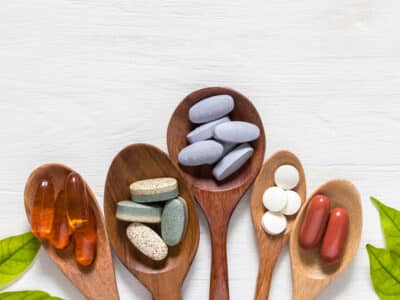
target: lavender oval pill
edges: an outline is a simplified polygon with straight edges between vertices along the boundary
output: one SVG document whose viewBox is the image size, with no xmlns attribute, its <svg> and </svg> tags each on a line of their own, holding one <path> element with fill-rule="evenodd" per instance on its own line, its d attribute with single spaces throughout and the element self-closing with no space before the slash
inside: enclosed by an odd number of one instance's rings
<svg viewBox="0 0 400 300">
<path fill-rule="evenodd" d="M 242 167 L 250 158 L 254 154 L 254 149 L 250 145 L 246 143 L 239 146 L 232 151 L 223 158 L 215 167 L 212 172 L 214 176 L 218 181 L 222 181 L 234 173 Z"/>
<path fill-rule="evenodd" d="M 231 95 L 217 95 L 216 96 L 212 96 L 204 99 L 192 106 L 189 111 L 189 118 L 192 123 L 199 124 L 208 122 L 216 120 L 221 118 L 225 116 L 231 112 L 234 108 L 234 101 Z"/>
<path fill-rule="evenodd" d="M 214 137 L 218 140 L 225 142 L 236 143 L 244 143 L 249 142 L 255 140 L 259 137 L 260 133 L 260 129 L 255 125 L 251 123 L 240 121 L 233 121 L 226 123 L 220 124 L 215 127 L 214 133 Z"/>
<path fill-rule="evenodd" d="M 190 145 L 181 150 L 178 156 L 178 160 L 181 165 L 188 166 L 198 166 L 208 164 L 213 164 L 221 158 L 223 151 L 223 146 L 219 143 L 215 141 L 211 140 L 207 140 L 205 141 L 201 141 Z"/>
<path fill-rule="evenodd" d="M 230 121 L 230 117 L 223 117 L 223 118 L 210 122 L 204 124 L 196 128 L 190 132 L 187 136 L 188 141 L 192 144 L 193 143 L 212 138 L 214 134 L 214 130 L 217 125 Z"/>
</svg>

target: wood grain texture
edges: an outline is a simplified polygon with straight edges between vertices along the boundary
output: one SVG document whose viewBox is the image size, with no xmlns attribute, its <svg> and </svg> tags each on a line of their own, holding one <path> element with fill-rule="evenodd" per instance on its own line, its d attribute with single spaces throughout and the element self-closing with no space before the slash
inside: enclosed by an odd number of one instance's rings
<svg viewBox="0 0 400 300">
<path fill-rule="evenodd" d="M 363 215 L 360 196 L 358 191 L 352 183 L 346 180 L 331 180 L 319 187 L 310 197 L 299 213 L 294 225 L 290 243 L 290 249 L 292 270 L 293 286 L 293 300 L 313 300 L 321 293 L 323 289 L 339 276 L 348 266 L 358 251 L 361 237 Z M 347 240 L 343 252 L 343 256 L 341 260 L 336 263 L 326 264 L 321 261 L 319 247 L 312 249 L 303 249 L 299 244 L 299 232 L 310 200 L 317 194 L 322 194 L 326 196 L 330 199 L 330 209 L 343 208 L 349 213 L 349 228 Z"/>
<path fill-rule="evenodd" d="M 269 292 L 274 268 L 279 255 L 289 239 L 297 214 L 293 216 L 286 216 L 288 224 L 284 233 L 280 235 L 274 236 L 267 234 L 262 227 L 261 221 L 263 216 L 266 211 L 263 204 L 263 194 L 270 187 L 275 186 L 274 179 L 274 175 L 277 168 L 282 165 L 288 164 L 293 166 L 298 170 L 300 179 L 298 184 L 294 191 L 298 193 L 303 203 L 306 201 L 306 180 L 303 167 L 299 159 L 292 153 L 288 151 L 278 151 L 271 156 L 264 164 L 254 184 L 252 193 L 250 206 L 253 223 L 258 242 L 259 258 L 259 267 L 254 300 L 264 300 L 269 299 Z"/>
<path fill-rule="evenodd" d="M 118 257 L 125 266 L 151 293 L 154 300 L 177 300 L 182 299 L 181 292 L 181 287 L 197 251 L 199 239 L 199 227 L 195 204 L 188 186 L 183 176 L 179 170 L 170 160 L 166 154 L 154 146 L 143 144 L 135 144 L 126 147 L 117 154 L 112 162 L 107 175 L 104 194 L 104 207 L 106 223 L 112 245 Z M 154 261 L 139 252 L 132 244 L 126 236 L 126 229 L 130 223 L 116 220 L 116 208 L 119 201 L 130 199 L 130 184 L 136 181 L 147 179 L 159 178 L 160 177 L 172 177 L 178 179 L 179 195 L 186 201 L 188 213 L 187 227 L 186 232 L 182 240 L 177 246 L 169 247 L 168 256 L 162 261 Z"/>
<path fill-rule="evenodd" d="M 112 260 L 111 251 L 102 213 L 98 205 L 95 197 L 89 186 L 85 182 L 89 201 L 96 218 L 97 224 L 97 240 L 96 257 L 93 263 L 90 267 L 81 267 L 76 261 L 73 241 L 65 250 L 58 250 L 54 248 L 45 240 L 41 242 L 48 254 L 57 266 L 65 275 L 82 293 L 89 300 L 119 300 L 114 270 L 114 265 Z M 29 177 L 26 184 L 24 196 L 24 200 L 25 208 L 28 220 L 30 219 L 30 213 L 35 192 L 42 179 L 47 177 L 51 179 L 55 190 L 56 195 L 64 189 L 64 184 L 66 176 L 74 170 L 60 164 L 46 164 L 34 170 Z"/>
<path fill-rule="evenodd" d="M 184 98 L 172 115 L 167 130 L 167 144 L 170 157 L 182 170 L 189 183 L 191 188 L 207 219 L 210 229 L 212 249 L 211 277 L 210 286 L 210 300 L 229 300 L 229 290 L 227 256 L 226 247 L 228 226 L 232 213 L 244 194 L 256 178 L 263 162 L 266 145 L 266 141 L 264 129 L 260 116 L 251 102 L 242 94 L 232 89 L 220 87 L 210 87 L 194 91 Z M 188 144 L 186 136 L 194 127 L 188 117 L 190 107 L 202 100 L 209 97 L 228 93 L 234 100 L 234 109 L 229 115 L 232 120 L 249 122 L 256 125 L 260 130 L 260 137 L 251 143 L 254 153 L 250 160 L 240 169 L 220 183 L 212 176 L 212 166 L 186 167 L 179 165 L 178 158 L 179 152 Z"/>
<path fill-rule="evenodd" d="M 330 178 L 348 178 L 359 188 L 365 219 L 361 245 L 369 242 L 384 247 L 378 213 L 368 199 L 373 194 L 392 207 L 399 207 L 400 148 L 400 38 L 398 33 L 400 4 L 399 0 L 255 0 L 251 1 L 211 0 L 168 0 L 164 1 L 104 0 L 2 0 L 0 6 L 0 139 L 0 197 L 1 201 L 0 234 L 2 238 L 28 229 L 22 198 L 25 181 L 31 170 L 45 162 L 60 161 L 77 168 L 88 183 L 102 206 L 105 177 L 113 156 L 126 145 L 141 142 L 152 143 L 167 152 L 165 137 L 168 121 L 178 102 L 191 91 L 208 86 L 229 86 L 249 96 L 262 118 L 268 135 L 268 156 L 281 149 L 288 149 L 300 156 L 306 172 L 309 194 Z M 233 214 L 230 222 L 227 251 L 231 300 L 251 299 L 254 295 L 258 269 L 258 250 L 250 213 L 250 193 L 247 193 Z M 321 300 L 377 299 L 370 284 L 368 256 L 361 246 L 355 260 L 320 296 Z M 66 299 L 83 300 L 79 291 L 67 281 L 45 252 L 41 250 L 33 268 L 7 290 L 42 289 Z M 208 298 L 211 256 L 208 223 L 200 212 L 200 247 L 182 290 L 185 299 L 203 300 Z M 290 300 L 292 291 L 289 250 L 286 246 L 276 264 L 270 292 L 270 299 Z M 146 299 L 150 295 L 116 258 L 116 272 L 121 299 Z"/>
</svg>

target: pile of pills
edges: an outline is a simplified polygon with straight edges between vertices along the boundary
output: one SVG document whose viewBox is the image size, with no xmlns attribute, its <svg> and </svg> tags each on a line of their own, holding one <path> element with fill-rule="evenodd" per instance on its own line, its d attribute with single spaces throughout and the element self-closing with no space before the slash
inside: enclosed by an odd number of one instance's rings
<svg viewBox="0 0 400 300">
<path fill-rule="evenodd" d="M 349 217 L 347 211 L 342 208 L 335 208 L 331 210 L 330 200 L 326 195 L 317 194 L 310 200 L 299 233 L 299 243 L 302 248 L 307 249 L 312 249 L 319 246 L 321 243 L 320 252 L 320 258 L 327 263 L 334 263 L 340 260 L 342 256 L 348 233 L 349 221 Z"/>
<path fill-rule="evenodd" d="M 232 121 L 228 115 L 232 112 L 235 106 L 234 99 L 229 95 L 216 95 L 202 100 L 191 107 L 189 111 L 189 119 L 194 124 L 199 125 L 187 135 L 187 139 L 190 145 L 181 150 L 178 156 L 179 163 L 184 166 L 191 166 L 212 165 L 216 163 L 212 172 L 216 180 L 221 181 L 227 178 L 241 168 L 250 158 L 254 154 L 254 149 L 249 143 L 259 138 L 260 130 L 257 126 L 251 123 L 240 121 Z"/>
<path fill-rule="evenodd" d="M 188 214 L 185 200 L 179 196 L 178 181 L 174 178 L 165 177 L 161 178 L 148 179 L 134 182 L 130 186 L 131 200 L 118 201 L 116 213 L 116 218 L 122 221 L 132 222 L 127 229 L 127 237 L 136 248 L 143 254 L 153 260 L 160 261 L 166 258 L 168 254 L 168 246 L 172 247 L 178 245 L 183 238 L 187 227 Z M 161 225 L 160 233 L 145 224 L 157 224 Z"/>
<path fill-rule="evenodd" d="M 277 168 L 274 174 L 274 179 L 276 186 L 271 187 L 266 190 L 263 195 L 263 202 L 264 206 L 268 211 L 262 216 L 262 226 L 265 231 L 266 232 L 271 235 L 277 235 L 283 233 L 287 226 L 287 221 L 286 216 L 291 216 L 297 214 L 301 206 L 302 201 L 298 193 L 293 191 L 299 183 L 300 178 L 298 170 L 293 165 L 282 165 Z"/>
</svg>

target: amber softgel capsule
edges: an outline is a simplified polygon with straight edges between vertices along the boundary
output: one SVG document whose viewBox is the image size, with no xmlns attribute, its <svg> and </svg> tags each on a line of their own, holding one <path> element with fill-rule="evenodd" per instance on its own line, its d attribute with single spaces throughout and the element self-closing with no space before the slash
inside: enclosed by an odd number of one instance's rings
<svg viewBox="0 0 400 300">
<path fill-rule="evenodd" d="M 55 193 L 54 187 L 52 181 L 47 177 L 42 179 L 36 189 L 31 210 L 31 220 L 30 218 L 32 232 L 36 237 L 41 238 L 47 238 L 50 233 L 52 229 L 52 225 L 54 217 Z"/>
<path fill-rule="evenodd" d="M 85 184 L 83 180 L 79 174 L 75 172 L 71 172 L 65 179 L 64 195 L 67 206 L 67 212 L 68 220 L 70 225 L 73 229 L 77 228 L 81 226 L 88 221 L 90 211 L 89 206 L 88 197 Z"/>
<path fill-rule="evenodd" d="M 72 232 L 72 230 L 69 224 L 67 215 L 65 198 L 63 191 L 58 194 L 55 204 L 55 211 L 53 224 L 50 238 L 50 242 L 53 247 L 57 249 L 63 249 L 67 247 L 70 241 L 70 237 Z"/>
</svg>

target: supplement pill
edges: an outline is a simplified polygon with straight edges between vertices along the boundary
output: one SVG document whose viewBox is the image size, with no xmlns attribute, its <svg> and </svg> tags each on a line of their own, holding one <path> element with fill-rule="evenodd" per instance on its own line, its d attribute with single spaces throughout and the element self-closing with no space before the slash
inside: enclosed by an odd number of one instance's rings
<svg viewBox="0 0 400 300">
<path fill-rule="evenodd" d="M 264 193 L 263 196 L 263 203 L 265 208 L 272 212 L 279 212 L 285 208 L 287 204 L 287 195 L 285 191 L 279 187 L 269 187 Z"/>
<path fill-rule="evenodd" d="M 89 206 L 88 197 L 85 183 L 79 174 L 75 172 L 71 172 L 65 179 L 64 195 L 67 206 L 67 213 L 70 226 L 74 229 L 82 225 L 88 221 L 90 211 Z"/>
<path fill-rule="evenodd" d="M 306 210 L 302 224 L 300 228 L 299 237 L 299 242 L 301 246 L 306 249 L 310 249 L 316 247 L 320 242 L 325 231 L 329 216 L 330 203 L 329 198 L 323 195 L 315 195 L 310 201 Z"/>
<path fill-rule="evenodd" d="M 234 108 L 234 101 L 231 95 L 217 95 L 216 96 L 212 96 L 204 99 L 198 102 L 191 107 L 189 111 L 189 118 L 192 123 L 199 124 L 208 122 L 216 120 L 221 118 L 230 113 Z"/>
<path fill-rule="evenodd" d="M 298 170 L 293 166 L 291 165 L 282 165 L 276 170 L 274 175 L 275 183 L 278 186 L 286 190 L 290 190 L 295 188 L 298 185 L 300 178 Z"/>
<path fill-rule="evenodd" d="M 280 234 L 284 232 L 287 226 L 287 222 L 286 217 L 279 213 L 276 213 L 268 211 L 263 215 L 262 220 L 262 226 L 265 232 L 271 235 L 276 235 Z"/>
</svg>

